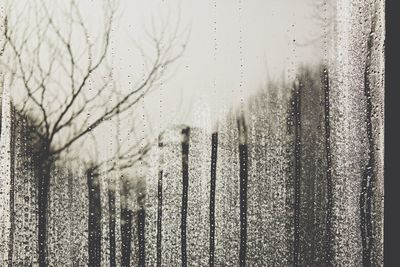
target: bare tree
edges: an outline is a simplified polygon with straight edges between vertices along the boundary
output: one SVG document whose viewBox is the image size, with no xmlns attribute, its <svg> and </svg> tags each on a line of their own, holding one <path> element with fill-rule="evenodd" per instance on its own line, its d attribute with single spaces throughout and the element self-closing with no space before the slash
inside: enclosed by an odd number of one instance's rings
<svg viewBox="0 0 400 267">
<path fill-rule="evenodd" d="M 17 8 L 22 14 L 13 14 L 10 8 L 4 22 L 4 37 L 6 41 L 4 47 L 5 59 L 2 63 L 12 78 L 13 88 L 22 88 L 16 92 L 15 105 L 22 114 L 34 114 L 38 119 L 31 125 L 40 144 L 37 152 L 38 176 L 38 209 L 39 213 L 38 234 L 39 262 L 40 266 L 46 266 L 47 242 L 47 224 L 49 187 L 52 167 L 59 158 L 98 127 L 116 116 L 134 108 L 144 96 L 155 86 L 167 67 L 176 61 L 182 54 L 185 46 L 181 44 L 182 36 L 177 27 L 170 33 L 164 28 L 158 32 L 155 26 L 148 35 L 152 45 L 154 55 L 145 55 L 146 67 L 144 77 L 140 81 L 130 83 L 131 87 L 126 90 L 119 90 L 111 86 L 113 79 L 113 69 L 108 63 L 113 26 L 118 6 L 111 0 L 105 0 L 103 4 L 103 18 L 104 24 L 98 37 L 94 38 L 88 23 L 83 15 L 80 3 L 70 0 L 66 6 L 51 9 L 48 2 L 27 2 L 24 8 Z M 117 159 L 125 161 L 128 166 L 133 159 L 131 153 L 125 153 Z M 30 17 L 25 19 L 23 14 Z M 122 96 L 117 99 L 117 94 Z"/>
</svg>

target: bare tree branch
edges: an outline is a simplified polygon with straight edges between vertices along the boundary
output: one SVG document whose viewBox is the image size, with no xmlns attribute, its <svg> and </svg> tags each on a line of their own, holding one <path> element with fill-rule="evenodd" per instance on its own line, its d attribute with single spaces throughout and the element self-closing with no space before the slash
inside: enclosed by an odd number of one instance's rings
<svg viewBox="0 0 400 267">
<path fill-rule="evenodd" d="M 41 118 L 35 126 L 43 141 L 51 147 L 49 157 L 56 157 L 65 151 L 105 122 L 111 120 L 118 114 L 122 114 L 135 108 L 143 97 L 156 87 L 159 79 L 166 73 L 166 69 L 182 56 L 188 36 L 185 31 L 180 32 L 179 22 L 173 29 L 171 34 L 167 34 L 168 18 L 159 32 L 153 20 L 151 32 L 147 31 L 147 35 L 154 49 L 154 58 L 144 51 L 138 43 L 133 44 L 143 55 L 148 69 L 142 80 L 130 83 L 133 87 L 120 90 L 110 86 L 114 79 L 112 70 L 106 62 L 109 55 L 112 28 L 118 4 L 110 0 L 104 0 L 104 27 L 100 35 L 101 41 L 92 42 L 91 34 L 78 2 L 73 0 L 63 9 L 49 10 L 47 2 L 42 0 L 39 7 L 36 3 L 32 3 L 35 25 L 31 27 L 19 18 L 13 20 L 13 26 L 7 18 L 3 34 L 6 40 L 4 50 L 10 48 L 7 61 L 2 60 L 2 64 L 24 88 L 25 96 L 19 102 L 20 113 L 41 113 Z M 104 79 L 96 79 L 95 90 L 87 90 L 92 87 L 91 78 L 100 75 L 105 72 Z M 56 12 L 62 12 L 61 21 Z M 115 101 L 118 94 L 120 99 Z M 61 76 L 66 80 L 59 80 Z M 62 27 L 57 24 L 63 23 Z"/>
</svg>

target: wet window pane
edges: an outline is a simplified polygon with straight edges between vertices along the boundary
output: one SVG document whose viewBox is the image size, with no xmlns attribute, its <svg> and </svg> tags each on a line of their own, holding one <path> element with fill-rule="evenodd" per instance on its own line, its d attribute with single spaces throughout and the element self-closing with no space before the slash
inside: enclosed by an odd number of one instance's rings
<svg viewBox="0 0 400 267">
<path fill-rule="evenodd" d="M 74 0 L 36 1 L 21 0 L 0 2 L 0 79 L 1 116 L 0 162 L 0 266 L 383 266 L 383 201 L 384 47 L 385 25 L 384 0 L 352 1 L 341 0 L 193 1 L 140 1 L 118 0 L 81 1 Z"/>
</svg>

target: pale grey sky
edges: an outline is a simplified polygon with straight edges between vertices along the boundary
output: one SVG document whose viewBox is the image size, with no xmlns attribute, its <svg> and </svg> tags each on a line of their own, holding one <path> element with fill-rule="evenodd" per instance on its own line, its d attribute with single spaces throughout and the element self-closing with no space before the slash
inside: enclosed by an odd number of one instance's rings
<svg viewBox="0 0 400 267">
<path fill-rule="evenodd" d="M 322 33 L 314 16 L 316 11 L 315 0 L 209 0 L 205 1 L 187 0 L 119 0 L 119 7 L 112 33 L 110 54 L 117 85 L 125 90 L 131 90 L 130 82 L 142 79 L 143 59 L 140 52 L 135 48 L 133 39 L 145 49 L 149 49 L 144 27 L 150 28 L 153 20 L 156 25 L 161 25 L 163 21 L 168 21 L 171 30 L 179 20 L 180 30 L 190 28 L 190 34 L 184 55 L 178 60 L 176 74 L 169 80 L 161 80 L 161 85 L 153 92 L 145 97 L 142 106 L 137 109 L 137 114 L 144 113 L 149 118 L 137 123 L 147 129 L 150 121 L 155 134 L 169 123 L 188 123 L 193 125 L 210 127 L 224 109 L 236 105 L 260 88 L 269 78 L 293 78 L 296 67 L 302 63 L 317 63 L 322 57 L 320 42 L 305 46 L 296 45 L 310 41 Z M 102 1 L 79 1 L 82 14 L 91 31 L 91 36 L 96 36 L 96 31 L 102 30 Z M 103 141 L 98 151 L 113 151 L 114 130 L 111 126 L 107 131 L 99 131 Z M 57 13 L 63 10 L 60 5 L 68 6 L 68 2 L 48 0 L 42 0 Z M 12 2 L 16 7 L 14 11 L 29 6 L 30 1 Z M 26 15 L 31 15 L 32 9 L 25 8 Z M 133 124 L 133 121 L 124 121 L 124 124 Z M 30 22 L 29 16 L 21 18 Z M 100 77 L 92 77 L 93 83 Z"/>
<path fill-rule="evenodd" d="M 179 13 L 181 14 L 180 27 L 190 26 L 191 30 L 190 36 L 184 56 L 178 61 L 179 69 L 172 79 L 163 85 L 161 89 L 146 98 L 148 109 L 167 116 L 175 111 L 179 103 L 185 103 L 178 106 L 185 113 L 190 111 L 190 104 L 204 101 L 211 106 L 211 114 L 217 114 L 220 107 L 230 105 L 249 95 L 259 88 L 260 84 L 267 80 L 267 71 L 271 77 L 291 76 L 296 65 L 302 62 L 317 62 L 321 57 L 321 51 L 318 44 L 303 46 L 294 45 L 313 39 L 321 33 L 314 18 L 315 6 L 312 0 L 266 0 L 238 1 L 218 0 L 198 1 L 127 0 L 120 2 L 120 7 L 123 12 L 116 28 L 115 57 L 115 66 L 120 69 L 122 83 L 126 85 L 129 80 L 127 76 L 137 72 L 139 65 L 130 45 L 130 37 L 140 41 L 143 35 L 143 25 L 150 25 L 151 17 L 157 22 L 161 16 L 165 18 L 169 12 L 171 25 L 175 23 Z M 185 120 L 192 121 L 190 114 Z M 162 104 L 160 108 L 160 98 L 162 98 Z"/>
</svg>

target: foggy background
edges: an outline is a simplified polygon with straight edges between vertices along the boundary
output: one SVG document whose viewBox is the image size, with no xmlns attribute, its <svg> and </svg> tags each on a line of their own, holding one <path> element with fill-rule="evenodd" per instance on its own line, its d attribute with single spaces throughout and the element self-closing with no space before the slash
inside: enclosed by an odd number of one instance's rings
<svg viewBox="0 0 400 267">
<path fill-rule="evenodd" d="M 140 71 L 136 53 L 130 43 L 131 38 L 139 40 L 144 37 L 143 26 L 149 25 L 152 19 L 157 23 L 169 16 L 172 25 L 180 18 L 180 27 L 189 27 L 190 33 L 185 53 L 178 63 L 178 70 L 171 80 L 166 82 L 154 93 L 144 98 L 153 122 L 160 123 L 158 113 L 165 119 L 178 113 L 173 119 L 187 123 L 195 123 L 192 117 L 194 104 L 202 101 L 210 105 L 213 120 L 221 107 L 236 104 L 243 98 L 247 97 L 258 89 L 269 79 L 292 78 L 299 63 L 316 63 L 322 58 L 320 42 L 309 43 L 321 34 L 321 29 L 315 18 L 316 8 L 314 1 L 310 0 L 292 1 L 288 0 L 246 1 L 166 1 L 153 0 L 149 1 L 120 1 L 122 13 L 115 31 L 115 66 L 119 69 L 122 84 L 127 85 L 128 76 Z"/>
<path fill-rule="evenodd" d="M 103 265 L 109 262 L 110 266 L 155 266 L 230 265 L 250 266 L 307 265 L 381 266 L 383 256 L 384 30 L 384 0 L 356 1 L 341 0 L 275 1 L 132 1 L 24 0 L 3 2 L 0 8 L 1 28 L 0 75 L 5 80 L 1 87 L 0 184 L 0 221 L 0 244 L 0 260 L 4 265 L 35 266 Z"/>
<path fill-rule="evenodd" d="M 321 61 L 323 54 L 321 34 L 323 30 L 323 26 L 318 19 L 321 15 L 316 0 L 292 1 L 288 0 L 248 1 L 162 1 L 158 0 L 142 1 L 118 0 L 111 30 L 110 46 L 107 56 L 108 65 L 113 69 L 113 85 L 123 92 L 128 92 L 134 88 L 134 83 L 142 80 L 146 71 L 144 54 L 154 55 L 153 45 L 149 40 L 149 34 L 165 29 L 167 35 L 177 30 L 180 39 L 174 49 L 179 50 L 184 45 L 184 53 L 170 69 L 159 79 L 150 93 L 146 94 L 134 111 L 134 117 L 124 116 L 122 123 L 114 122 L 115 127 L 108 125 L 102 126 L 96 132 L 98 152 L 93 152 L 92 147 L 88 148 L 88 153 L 105 154 L 113 153 L 115 146 L 115 135 L 118 130 L 126 137 L 133 127 L 141 138 L 153 138 L 170 124 L 186 124 L 211 129 L 223 112 L 236 107 L 265 86 L 268 81 L 280 82 L 284 80 L 292 80 L 299 65 L 317 63 Z M 104 13 L 103 1 L 79 1 L 79 9 L 88 28 L 91 41 L 95 43 L 102 34 Z M 32 10 L 36 6 L 28 1 L 12 2 L 11 14 L 25 23 L 33 24 Z M 61 1 L 43 1 L 43 6 L 60 17 L 61 22 L 64 15 L 61 10 L 68 10 L 68 3 Z M 94 75 L 89 78 L 88 90 L 96 91 L 96 81 L 101 77 Z M 76 48 L 81 41 L 82 38 L 74 41 Z M 12 88 L 13 94 L 18 94 L 18 88 Z"/>
</svg>

